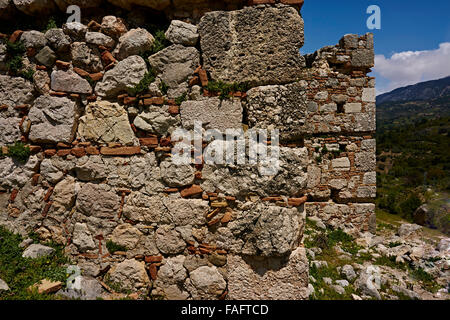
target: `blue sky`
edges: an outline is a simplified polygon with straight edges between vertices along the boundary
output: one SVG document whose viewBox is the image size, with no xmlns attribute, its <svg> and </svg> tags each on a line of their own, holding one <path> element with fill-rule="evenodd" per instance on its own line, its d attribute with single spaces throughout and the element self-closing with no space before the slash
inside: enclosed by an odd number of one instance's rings
<svg viewBox="0 0 450 320">
<path fill-rule="evenodd" d="M 363 34 L 367 32 L 374 32 L 375 40 L 376 65 L 373 73 L 377 78 L 377 89 L 379 93 L 389 91 L 398 87 L 423 81 L 440 78 L 450 75 L 450 0 L 432 0 L 427 2 L 415 0 L 347 0 L 343 1 L 329 0 L 306 0 L 301 12 L 305 22 L 305 45 L 301 50 L 302 54 L 312 52 L 324 46 L 337 44 L 342 35 L 349 33 Z M 366 21 L 369 16 L 366 12 L 368 5 L 378 5 L 381 9 L 381 30 L 367 30 Z"/>
</svg>

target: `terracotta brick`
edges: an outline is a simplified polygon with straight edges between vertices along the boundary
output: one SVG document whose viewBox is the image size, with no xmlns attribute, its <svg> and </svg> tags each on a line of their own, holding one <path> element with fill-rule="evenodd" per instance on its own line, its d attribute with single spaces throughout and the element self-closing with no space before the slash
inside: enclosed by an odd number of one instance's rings
<svg viewBox="0 0 450 320">
<path fill-rule="evenodd" d="M 98 73 L 94 73 L 89 75 L 92 80 L 95 81 L 100 81 L 103 77 L 103 73 L 99 72 Z"/>
<path fill-rule="evenodd" d="M 36 70 L 46 71 L 47 70 L 46 66 L 40 65 L 36 65 Z"/>
<path fill-rule="evenodd" d="M 91 95 L 87 97 L 88 102 L 95 102 L 97 100 L 97 96 L 94 94 L 95 95 Z"/>
<path fill-rule="evenodd" d="M 193 78 L 189 80 L 189 86 L 191 86 L 198 85 L 200 82 L 200 80 L 198 76 L 194 76 Z"/>
<path fill-rule="evenodd" d="M 55 64 L 56 64 L 57 68 L 66 70 L 70 67 L 71 63 L 70 62 L 60 61 L 62 60 L 57 60 Z"/>
<path fill-rule="evenodd" d="M 37 52 L 35 48 L 30 48 L 32 47 L 26 49 L 26 55 L 29 57 L 33 57 L 35 56 Z"/>
<path fill-rule="evenodd" d="M 228 213 L 227 211 L 223 217 L 222 216 L 221 223 L 227 223 L 231 221 L 232 219 L 232 212 L 228 211 Z"/>
<path fill-rule="evenodd" d="M 109 65 L 116 62 L 117 61 L 109 51 L 103 51 L 101 55 L 102 61 L 105 63 L 103 64 Z"/>
<path fill-rule="evenodd" d="M 86 155 L 86 150 L 83 148 L 74 148 L 71 150 L 71 154 L 79 158 L 80 158 Z"/>
<path fill-rule="evenodd" d="M 283 198 L 278 196 L 275 196 L 271 197 L 266 197 L 261 200 L 263 201 L 282 201 L 283 199 Z"/>
<path fill-rule="evenodd" d="M 10 196 L 10 200 L 8 200 L 12 203 L 14 202 L 18 194 L 19 190 L 17 189 L 13 189 Z"/>
<path fill-rule="evenodd" d="M 137 100 L 137 98 L 135 97 L 125 97 L 123 103 L 126 105 L 134 104 Z"/>
<path fill-rule="evenodd" d="M 98 155 L 100 154 L 99 150 L 95 147 L 91 146 L 89 146 L 85 148 L 87 154 L 92 155 Z"/>
<path fill-rule="evenodd" d="M 169 106 L 168 110 L 169 114 L 174 115 L 178 115 L 180 113 L 180 109 L 179 106 L 175 106 L 171 105 L 173 106 Z"/>
<path fill-rule="evenodd" d="M 118 156 L 129 156 L 139 154 L 141 153 L 141 149 L 140 146 L 135 146 L 131 147 L 117 147 L 119 148 L 102 147 L 99 152 L 103 155 Z"/>
<path fill-rule="evenodd" d="M 150 277 L 152 280 L 156 280 L 157 278 L 157 272 L 158 272 L 157 268 L 155 264 L 151 264 L 149 267 L 149 271 Z"/>
<path fill-rule="evenodd" d="M 52 96 L 61 97 L 65 97 L 69 94 L 65 92 L 54 91 L 50 91 L 50 95 Z"/>
<path fill-rule="evenodd" d="M 57 155 L 59 157 L 64 157 L 68 156 L 71 152 L 71 149 L 60 149 L 62 150 L 58 150 Z"/>
<path fill-rule="evenodd" d="M 82 77 L 88 77 L 90 74 L 86 71 L 80 68 L 76 67 L 74 67 L 73 70 L 75 72 Z"/>
<path fill-rule="evenodd" d="M 9 106 L 7 105 L 0 105 L 0 111 L 8 110 Z"/>
<path fill-rule="evenodd" d="M 297 198 L 289 198 L 288 200 L 288 204 L 289 206 L 293 206 L 295 207 L 299 206 L 303 204 L 307 201 L 307 196 L 303 196 L 305 197 Z"/>
<path fill-rule="evenodd" d="M 203 87 L 206 87 L 208 84 L 208 79 L 207 75 L 206 70 L 202 69 L 200 69 L 198 73 L 199 75 L 200 80 Z"/>
<path fill-rule="evenodd" d="M 101 27 L 101 25 L 97 22 L 95 20 L 91 20 L 88 24 L 89 25 L 87 25 L 89 29 L 95 31 L 99 31 Z"/>
<path fill-rule="evenodd" d="M 163 258 L 162 256 L 145 256 L 145 262 L 148 263 L 157 263 L 162 262 Z"/>
<path fill-rule="evenodd" d="M 60 143 L 57 143 L 57 148 L 62 149 L 72 148 L 71 147 L 71 146 L 72 145 L 68 144 L 62 142 L 58 142 Z"/>
<path fill-rule="evenodd" d="M 48 202 L 50 198 L 53 193 L 54 187 L 50 187 L 47 191 L 47 192 L 44 197 L 43 201 L 46 202 Z"/>
<path fill-rule="evenodd" d="M 177 188 L 167 188 L 169 189 L 165 189 L 164 192 L 167 193 L 175 193 L 179 192 L 179 189 Z"/>
<path fill-rule="evenodd" d="M 41 175 L 37 173 L 33 175 L 31 184 L 34 186 L 36 186 L 39 182 L 40 176 Z"/>
<path fill-rule="evenodd" d="M 197 171 L 196 173 L 195 171 L 195 179 L 199 180 L 202 179 L 202 172 L 201 171 Z"/>
<path fill-rule="evenodd" d="M 192 185 L 191 187 L 184 189 L 180 192 L 181 196 L 184 198 L 190 197 L 193 196 L 200 195 L 203 193 L 203 189 L 200 186 L 196 185 Z"/>
<path fill-rule="evenodd" d="M 139 143 L 140 141 L 141 146 L 153 147 L 157 147 L 158 145 L 158 138 L 156 137 L 149 137 L 145 138 L 139 138 Z"/>
<path fill-rule="evenodd" d="M 13 32 L 9 39 L 9 42 L 14 43 L 18 40 L 23 33 L 24 31 L 21 30 L 17 30 Z"/>
<path fill-rule="evenodd" d="M 58 150 L 52 149 L 48 149 L 44 151 L 44 155 L 47 157 L 51 157 L 55 155 L 56 155 L 57 151 Z"/>
<path fill-rule="evenodd" d="M 43 210 L 42 215 L 43 216 L 45 217 L 49 211 L 53 203 L 51 201 L 49 202 L 45 205 L 45 206 Z"/>
<path fill-rule="evenodd" d="M 31 144 L 30 149 L 31 154 L 35 154 L 39 153 L 42 149 L 41 146 L 32 145 Z"/>
</svg>

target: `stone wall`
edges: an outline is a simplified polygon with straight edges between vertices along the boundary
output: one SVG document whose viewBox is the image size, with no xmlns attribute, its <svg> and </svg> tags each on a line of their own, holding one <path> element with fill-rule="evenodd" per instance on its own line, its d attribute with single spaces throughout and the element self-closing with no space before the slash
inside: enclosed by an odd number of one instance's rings
<svg viewBox="0 0 450 320">
<path fill-rule="evenodd" d="M 28 30 L 2 36 L 12 42 L 23 41 L 25 48 L 22 71 L 34 70 L 31 81 L 8 73 L 6 44 L 0 45 L 0 198 L 0 224 L 20 233 L 36 232 L 42 240 L 51 240 L 66 245 L 66 252 L 86 275 L 157 297 L 168 299 L 306 299 L 308 295 L 308 263 L 302 241 L 306 215 L 316 216 L 329 226 L 355 233 L 374 230 L 374 206 L 371 202 L 376 194 L 375 157 L 375 102 L 374 79 L 366 76 L 373 64 L 373 35 L 345 35 L 338 45 L 324 48 L 312 55 L 302 56 L 299 51 L 303 44 L 303 21 L 298 9 L 304 1 L 254 1 L 253 5 L 234 11 L 215 11 L 204 14 L 196 25 L 174 20 L 165 34 L 171 45 L 146 58 L 155 40 L 154 35 L 142 28 L 129 29 L 124 20 L 110 15 L 86 25 L 71 23 L 44 33 Z M 281 146 L 267 145 L 268 150 L 279 152 L 279 171 L 269 176 L 262 174 L 262 164 L 239 165 L 206 163 L 193 156 L 191 164 L 175 165 L 170 152 L 181 143 L 171 138 L 176 128 L 192 129 L 196 120 L 202 120 L 205 129 L 217 129 L 223 134 L 227 128 L 280 129 Z M 234 90 L 225 99 L 207 87 L 218 82 L 246 84 L 247 92 Z M 10 146 L 19 140 L 30 146 L 31 155 L 25 164 L 10 156 Z M 155 77 L 142 93 L 136 94 L 136 89 L 154 71 Z M 108 252 L 107 242 L 121 246 L 124 251 Z M 164 10 L 164 1 L 133 1 L 137 4 L 157 4 Z M 205 139 L 202 146 L 207 149 L 222 141 L 209 142 Z M 112 1 L 127 7 L 130 1 Z"/>
</svg>

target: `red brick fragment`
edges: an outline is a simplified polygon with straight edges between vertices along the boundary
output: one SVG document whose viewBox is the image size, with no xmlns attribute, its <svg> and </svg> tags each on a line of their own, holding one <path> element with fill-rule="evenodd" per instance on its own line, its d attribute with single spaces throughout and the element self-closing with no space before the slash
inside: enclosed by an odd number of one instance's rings
<svg viewBox="0 0 450 320">
<path fill-rule="evenodd" d="M 162 262 L 163 258 L 162 256 L 145 256 L 145 262 L 148 263 L 157 263 Z"/>
<path fill-rule="evenodd" d="M 18 194 L 19 190 L 17 189 L 13 189 L 10 196 L 10 201 L 12 204 L 15 200 Z"/>
<path fill-rule="evenodd" d="M 139 138 L 139 143 L 140 141 L 141 146 L 153 147 L 157 147 L 158 145 L 158 138 L 156 137 L 148 137 L 144 138 Z"/>
<path fill-rule="evenodd" d="M 135 146 L 131 147 L 119 147 L 117 148 L 103 147 L 99 150 L 102 155 L 119 156 L 129 156 L 142 153 L 141 152 L 141 150 L 140 146 Z"/>
<path fill-rule="evenodd" d="M 200 186 L 196 185 L 192 185 L 191 187 L 184 189 L 180 192 L 181 196 L 184 198 L 190 197 L 193 196 L 200 195 L 203 193 L 203 189 Z"/>
<path fill-rule="evenodd" d="M 70 67 L 71 63 L 70 62 L 60 61 L 62 60 L 57 60 L 55 64 L 56 64 L 57 68 L 66 70 Z"/>
<path fill-rule="evenodd" d="M 203 87 L 206 87 L 208 84 L 208 79 L 207 75 L 206 70 L 202 69 L 200 69 L 198 73 L 199 75 L 200 80 Z"/>
<path fill-rule="evenodd" d="M 18 40 L 23 33 L 25 31 L 19 30 L 15 30 L 17 31 L 14 31 L 11 35 L 9 39 L 9 42 L 14 43 Z"/>
<path fill-rule="evenodd" d="M 174 105 L 170 105 L 172 106 L 169 106 L 168 110 L 169 114 L 174 115 L 178 115 L 180 112 L 179 106 Z"/>
<path fill-rule="evenodd" d="M 84 148 L 80 148 L 79 147 L 75 148 L 72 148 L 71 153 L 73 155 L 79 158 L 80 158 L 86 155 L 86 150 Z"/>
<path fill-rule="evenodd" d="M 44 151 L 44 155 L 47 157 L 51 157 L 55 155 L 56 155 L 57 151 L 58 150 L 52 149 L 48 149 Z"/>
<path fill-rule="evenodd" d="M 59 157 L 64 157 L 68 156 L 71 152 L 71 149 L 60 149 L 62 150 L 58 150 L 57 155 Z"/>
</svg>

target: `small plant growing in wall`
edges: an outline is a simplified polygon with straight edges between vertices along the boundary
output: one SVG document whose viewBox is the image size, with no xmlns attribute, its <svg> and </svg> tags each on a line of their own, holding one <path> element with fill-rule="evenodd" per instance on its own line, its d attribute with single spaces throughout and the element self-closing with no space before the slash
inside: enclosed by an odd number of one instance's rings
<svg viewBox="0 0 450 320">
<path fill-rule="evenodd" d="M 169 88 L 167 84 L 163 81 L 161 81 L 161 83 L 159 85 L 159 89 L 163 95 L 167 95 L 167 93 Z"/>
<path fill-rule="evenodd" d="M 20 76 L 27 80 L 31 81 L 33 80 L 34 70 L 30 68 L 24 71 L 22 70 L 23 66 L 23 55 L 26 51 L 25 47 L 22 41 L 18 41 L 13 43 L 6 40 L 6 50 L 7 52 L 6 65 L 8 72 L 15 76 Z"/>
<path fill-rule="evenodd" d="M 106 244 L 106 246 L 108 250 L 110 253 L 114 253 L 119 251 L 126 252 L 127 250 L 127 248 L 112 241 L 113 240 L 108 240 Z"/>
<path fill-rule="evenodd" d="M 8 146 L 8 156 L 9 156 L 20 163 L 26 163 L 28 160 L 31 152 L 29 146 L 26 145 L 21 142 L 16 142 L 14 145 Z"/>
<path fill-rule="evenodd" d="M 179 106 L 183 103 L 182 102 L 186 101 L 187 97 L 187 95 L 185 92 L 184 94 L 180 96 L 175 99 L 175 103 Z"/>
<path fill-rule="evenodd" d="M 144 76 L 138 84 L 134 87 L 130 89 L 130 95 L 135 96 L 137 96 L 144 93 L 148 91 L 149 87 L 150 84 L 155 81 L 156 76 L 156 72 L 154 69 L 150 68 L 149 70 Z"/>
<path fill-rule="evenodd" d="M 226 99 L 230 97 L 232 93 L 237 92 L 244 92 L 249 91 L 250 87 L 249 83 L 246 82 L 242 83 L 226 83 L 222 81 L 209 81 L 207 86 L 206 88 L 209 92 L 219 94 L 219 99 L 222 100 Z"/>
</svg>

